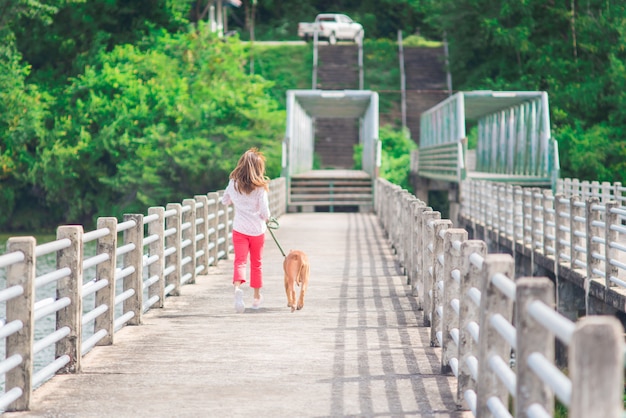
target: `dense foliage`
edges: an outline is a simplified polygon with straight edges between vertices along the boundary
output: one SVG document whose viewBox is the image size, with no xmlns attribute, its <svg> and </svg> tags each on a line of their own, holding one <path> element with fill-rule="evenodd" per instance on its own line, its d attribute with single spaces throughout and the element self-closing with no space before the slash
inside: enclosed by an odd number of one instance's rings
<svg viewBox="0 0 626 418">
<path fill-rule="evenodd" d="M 145 207 L 222 188 L 233 163 L 243 151 L 252 146 L 258 146 L 269 153 L 269 173 L 275 176 L 279 173 L 277 166 L 284 112 L 278 112 L 276 103 L 266 94 L 270 84 L 260 78 L 247 75 L 241 70 L 244 58 L 242 46 L 237 42 L 222 43 L 203 28 L 203 32 L 181 33 L 173 36 L 163 33 L 148 41 L 151 47 L 148 51 L 128 44 L 100 56 L 100 60 L 73 81 L 63 93 L 64 102 L 59 102 L 51 135 L 55 139 L 38 150 L 39 157 L 33 168 L 34 177 L 43 181 L 48 203 L 58 207 L 69 201 L 81 204 L 68 206 L 63 215 L 75 220 L 83 214 L 98 213 L 107 208 L 115 213 L 122 211 L 142 211 Z"/>
<path fill-rule="evenodd" d="M 417 148 L 416 144 L 412 141 L 407 131 L 398 131 L 388 126 L 382 126 L 379 131 L 379 138 L 382 143 L 382 158 L 380 171 L 379 175 L 393 183 L 399 185 L 403 188 L 412 191 L 412 187 L 409 180 L 411 151 Z"/>
<path fill-rule="evenodd" d="M 283 134 L 284 112 L 270 95 L 272 84 L 261 77 L 249 74 L 246 69 L 248 54 L 242 43 L 234 39 L 224 42 L 211 33 L 203 23 L 184 31 L 169 32 L 164 28 L 151 30 L 134 44 L 126 43 L 98 49 L 81 72 L 59 83 L 53 81 L 60 76 L 43 69 L 29 82 L 30 69 L 12 42 L 0 49 L 0 129 L 2 136 L 0 147 L 0 176 L 2 180 L 0 224 L 9 225 L 12 230 L 39 229 L 63 223 L 91 224 L 96 215 L 146 212 L 144 208 L 223 188 L 238 156 L 252 145 L 261 148 L 268 157 L 268 175 L 275 177 L 280 173 L 280 142 Z"/>
<path fill-rule="evenodd" d="M 280 143 L 283 134 L 285 89 L 310 87 L 311 49 L 305 46 L 267 47 L 238 40 L 296 39 L 297 22 L 311 21 L 318 12 L 344 12 L 365 25 L 366 88 L 380 91 L 381 131 L 385 154 L 383 171 L 400 184 L 405 167 L 403 134 L 385 129 L 398 105 L 397 29 L 403 30 L 405 39 L 423 39 L 415 34 L 448 41 L 454 89 L 542 90 L 549 91 L 553 135 L 559 141 L 562 175 L 601 181 L 626 181 L 626 4 L 618 0 L 493 2 L 485 0 L 371 0 L 361 1 L 243 0 L 241 8 L 229 7 L 227 27 L 237 33 L 225 40 L 217 38 L 207 31 L 208 0 L 0 0 L 0 230 L 31 230 L 73 222 L 88 224 L 97 216 L 144 210 L 147 205 L 161 204 L 222 187 L 240 152 L 252 145 L 259 146 L 268 156 L 268 175 L 278 176 Z"/>
</svg>

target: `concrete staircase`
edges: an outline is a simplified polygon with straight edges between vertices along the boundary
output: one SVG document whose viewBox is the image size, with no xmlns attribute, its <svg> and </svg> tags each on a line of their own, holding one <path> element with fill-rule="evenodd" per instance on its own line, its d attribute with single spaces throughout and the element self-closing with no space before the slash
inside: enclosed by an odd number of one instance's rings
<svg viewBox="0 0 626 418">
<path fill-rule="evenodd" d="M 358 121 L 355 119 L 338 119 L 318 118 L 315 123 L 315 153 L 318 159 L 321 169 L 350 169 L 354 168 L 354 146 L 358 144 L 359 132 Z"/>
<path fill-rule="evenodd" d="M 322 169 L 352 169 L 354 165 L 353 154 L 354 145 L 358 144 L 359 138 L 358 120 L 354 119 L 334 118 L 317 118 L 315 122 L 315 153 Z M 330 90 L 359 89 L 358 46 L 353 44 L 347 45 L 319 45 L 319 52 L 317 85 L 319 89 Z"/>
<path fill-rule="evenodd" d="M 448 97 L 447 89 L 445 65 L 445 57 L 443 48 L 404 47 L 404 54 L 406 81 L 407 119 L 407 125 L 411 133 L 412 139 L 419 144 L 420 118 L 422 113 Z"/>
<path fill-rule="evenodd" d="M 359 143 L 359 123 L 358 119 L 334 118 L 315 118 L 315 140 L 314 151 L 319 170 L 290 177 L 288 211 L 297 211 L 334 212 L 338 211 L 349 212 L 364 210 L 370 211 L 372 206 L 372 179 L 364 172 L 354 170 L 354 146 Z M 319 45 L 318 56 L 317 88 L 324 90 L 354 90 L 359 88 L 358 45 Z"/>
<path fill-rule="evenodd" d="M 288 207 L 289 212 L 300 211 L 332 212 L 349 211 L 370 211 L 372 206 L 372 179 L 365 172 L 354 170 L 317 170 L 312 172 L 295 175 L 290 179 L 290 187 Z"/>
<path fill-rule="evenodd" d="M 349 45 L 319 45 L 318 50 L 318 64 L 317 89 L 328 90 L 359 89 L 358 45 L 354 44 Z"/>
</svg>

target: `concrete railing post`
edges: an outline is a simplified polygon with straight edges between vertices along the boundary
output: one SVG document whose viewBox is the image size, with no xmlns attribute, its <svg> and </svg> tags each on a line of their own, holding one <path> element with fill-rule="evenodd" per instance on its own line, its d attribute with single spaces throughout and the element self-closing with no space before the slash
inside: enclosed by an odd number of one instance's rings
<svg viewBox="0 0 626 418">
<path fill-rule="evenodd" d="M 533 372 L 528 363 L 528 357 L 535 352 L 542 354 L 547 360 L 554 361 L 555 355 L 555 337 L 546 327 L 536 321 L 528 312 L 528 306 L 535 301 L 541 301 L 553 309 L 555 304 L 554 287 L 549 278 L 541 277 L 523 277 L 516 280 L 516 300 L 515 313 L 516 335 L 516 367 L 517 377 L 515 411 L 515 417 L 526 417 L 526 410 L 533 404 L 540 404 L 551 416 L 554 412 L 554 394 L 551 388 Z"/>
<path fill-rule="evenodd" d="M 398 211 L 397 224 L 404 227 L 398 227 L 398 234 L 397 257 L 399 264 L 406 275 L 406 260 L 408 231 L 406 227 L 407 223 L 406 217 L 408 214 L 405 209 L 408 199 L 408 192 L 405 190 L 401 190 L 398 196 Z"/>
<path fill-rule="evenodd" d="M 561 260 L 565 247 L 564 243 L 568 241 L 568 234 L 566 231 L 566 227 L 568 230 L 570 223 L 566 216 L 569 211 L 568 206 L 568 201 L 563 194 L 557 194 L 554 199 L 555 215 L 555 260 L 554 267 L 555 277 L 559 278 L 559 267 L 562 262 Z"/>
<path fill-rule="evenodd" d="M 607 316 L 587 316 L 578 321 L 570 344 L 569 361 L 570 378 L 572 383 L 571 401 L 568 418 L 587 418 L 592 417 L 615 418 L 621 418 L 623 413 L 624 347 L 623 329 L 620 323 L 616 318 Z M 594 352 L 598 355 L 589 355 Z"/>
<path fill-rule="evenodd" d="M 507 233 L 506 220 L 507 219 L 506 212 L 506 190 L 505 185 L 498 184 L 495 188 L 495 196 L 497 205 L 495 209 L 496 210 L 497 220 L 495 227 L 496 236 L 506 237 Z"/>
<path fill-rule="evenodd" d="M 618 225 L 620 222 L 619 215 L 612 210 L 619 206 L 619 203 L 615 201 L 607 201 L 605 204 L 605 226 L 604 230 L 605 236 L 604 235 L 605 243 L 604 247 L 605 265 L 605 286 L 610 287 L 617 286 L 611 279 L 611 277 L 618 277 L 619 272 L 619 268 L 608 261 L 617 259 L 617 249 L 611 247 L 610 243 L 616 242 L 619 238 L 619 233 L 613 230 L 608 226 L 613 225 Z"/>
<path fill-rule="evenodd" d="M 166 251 L 170 251 L 166 264 L 170 270 L 165 279 L 165 287 L 173 289 L 168 293 L 173 296 L 179 296 L 181 283 L 181 265 L 182 255 L 181 246 L 182 236 L 181 232 L 182 216 L 182 205 L 178 203 L 169 203 L 166 207 L 166 211 L 175 211 L 174 215 L 166 217 L 165 228 L 168 233 L 165 242 Z"/>
<path fill-rule="evenodd" d="M 567 197 L 577 196 L 578 195 L 579 196 L 583 194 L 581 190 L 580 180 L 578 179 L 572 179 L 570 183 L 570 192 L 568 196 Z"/>
<path fill-rule="evenodd" d="M 556 188 L 555 192 L 556 194 L 563 193 L 565 179 L 560 178 L 562 179 L 557 179 L 556 184 Z"/>
<path fill-rule="evenodd" d="M 164 272 L 165 264 L 164 250 L 165 240 L 164 236 L 165 230 L 165 223 L 164 216 L 165 208 L 161 207 L 150 207 L 148 210 L 148 215 L 156 215 L 158 219 L 148 224 L 148 236 L 157 235 L 159 238 L 149 244 L 149 254 L 159 256 L 157 260 L 148 266 L 148 277 L 159 277 L 158 281 L 149 288 L 148 293 L 149 299 L 157 296 L 159 300 L 153 306 L 160 308 L 164 308 L 165 290 Z"/>
<path fill-rule="evenodd" d="M 68 326 L 71 333 L 56 343 L 55 358 L 68 355 L 71 360 L 57 373 L 78 373 L 81 369 L 82 316 L 82 295 L 83 273 L 83 227 L 79 225 L 58 226 L 57 233 L 57 240 L 68 239 L 72 242 L 70 247 L 57 252 L 57 269 L 70 268 L 71 274 L 57 281 L 57 299 L 68 297 L 71 304 L 56 312 L 56 330 Z"/>
<path fill-rule="evenodd" d="M 613 191 L 612 189 L 613 196 L 613 200 L 614 200 L 619 203 L 617 204 L 622 204 L 623 200 L 622 199 L 622 183 L 620 182 L 616 182 L 614 183 L 613 184 Z"/>
<path fill-rule="evenodd" d="M 463 261 L 462 260 L 461 246 L 468 238 L 468 233 L 465 229 L 451 228 L 447 230 L 444 241 L 444 259 L 445 261 L 443 274 L 444 286 L 444 290 L 442 303 L 443 307 L 442 326 L 442 373 L 449 373 L 451 369 L 449 364 L 451 359 L 455 358 L 459 359 L 458 354 L 458 347 L 453 338 L 453 333 L 458 336 L 460 326 L 459 316 L 454 307 L 455 305 L 460 312 L 460 279 L 458 282 L 453 276 L 453 272 L 458 275 L 459 279 Z"/>
<path fill-rule="evenodd" d="M 531 200 L 532 208 L 531 212 L 532 220 L 531 224 L 532 226 L 532 233 L 531 231 L 532 243 L 531 248 L 534 254 L 535 250 L 538 252 L 543 250 L 544 241 L 543 236 L 543 219 L 544 215 L 542 201 L 542 193 L 540 188 L 531 188 Z"/>
<path fill-rule="evenodd" d="M 143 241 L 144 235 L 143 214 L 124 214 L 124 222 L 132 221 L 136 222 L 134 226 L 124 231 L 124 245 L 133 244 L 135 248 L 124 255 L 124 265 L 133 267 L 134 271 L 123 279 L 123 291 L 134 289 L 134 295 L 123 301 L 123 313 L 133 312 L 133 316 L 128 322 L 129 325 L 139 325 L 142 323 L 143 307 Z"/>
<path fill-rule="evenodd" d="M 220 197 L 218 205 L 219 209 L 218 214 L 218 259 L 228 259 L 229 255 L 229 244 L 230 246 L 229 237 L 230 233 L 229 220 L 229 206 L 223 205 L 221 202 L 221 198 L 223 195 L 223 191 L 220 191 Z"/>
<path fill-rule="evenodd" d="M 113 345 L 115 338 L 115 304 L 117 245 L 118 240 L 117 227 L 117 218 L 113 217 L 100 217 L 97 221 L 97 229 L 107 228 L 110 232 L 97 240 L 96 249 L 96 254 L 109 254 L 109 259 L 96 265 L 96 280 L 107 280 L 109 284 L 96 292 L 95 298 L 96 302 L 96 306 L 106 305 L 108 309 L 105 313 L 95 318 L 94 326 L 96 332 L 102 329 L 106 331 L 106 335 L 97 342 L 97 345 Z"/>
<path fill-rule="evenodd" d="M 487 189 L 487 183 L 484 181 L 480 181 L 480 189 L 479 193 L 481 204 L 480 203 L 481 209 L 481 221 L 487 228 L 490 224 L 489 204 L 490 205 Z"/>
<path fill-rule="evenodd" d="M 423 221 L 424 213 L 428 211 L 432 211 L 432 208 L 422 203 L 414 207 L 415 228 L 414 239 L 416 264 L 415 262 L 415 273 L 414 280 L 412 280 L 412 293 L 416 298 L 418 305 L 418 309 L 423 310 L 422 300 L 423 301 L 424 278 L 423 257 L 424 259 L 423 234 Z"/>
<path fill-rule="evenodd" d="M 208 194 L 208 208 L 209 208 L 207 217 L 208 221 L 207 223 L 208 259 L 208 265 L 215 266 L 218 260 L 218 234 L 219 200 L 219 192 L 213 192 Z"/>
<path fill-rule="evenodd" d="M 416 282 L 415 276 L 417 269 L 417 257 L 419 249 L 419 237 L 417 234 L 417 225 L 415 213 L 416 207 L 422 204 L 417 198 L 410 203 L 408 210 L 408 222 L 406 226 L 409 231 L 410 246 L 409 257 L 409 266 L 406 272 L 407 276 L 407 285 L 412 285 Z"/>
<path fill-rule="evenodd" d="M 476 383 L 472 375 L 472 369 L 470 365 L 477 365 L 477 355 L 475 347 L 478 347 L 478 341 L 473 338 L 472 333 L 474 331 L 478 332 L 479 316 L 479 307 L 476 306 L 469 296 L 469 292 L 471 288 L 480 288 L 479 280 L 480 270 L 470 262 L 470 255 L 476 254 L 484 258 L 487 253 L 487 246 L 485 242 L 481 240 L 467 240 L 461 246 L 462 259 L 461 282 L 459 298 L 460 302 L 459 345 L 459 372 L 456 399 L 457 406 L 467 408 L 465 401 L 465 392 L 468 390 L 475 390 Z"/>
<path fill-rule="evenodd" d="M 196 246 L 196 250 L 198 253 L 196 260 L 196 264 L 197 274 L 204 275 L 208 273 L 209 259 L 208 242 L 208 209 L 208 199 L 207 195 L 196 195 L 195 199 L 197 203 L 196 208 L 196 215 L 198 220 L 196 232 L 200 238 L 197 242 Z"/>
<path fill-rule="evenodd" d="M 524 225 L 523 212 L 523 189 L 519 186 L 513 186 L 513 213 L 512 217 L 514 226 L 513 229 L 513 236 L 512 241 L 514 246 L 513 249 L 523 253 Z"/>
<path fill-rule="evenodd" d="M 182 273 L 182 280 L 183 284 L 187 283 L 191 284 L 195 284 L 196 274 L 195 268 L 196 266 L 196 201 L 193 199 L 184 199 L 183 202 L 182 225 Z"/>
<path fill-rule="evenodd" d="M 16 356 L 21 356 L 21 361 L 18 366 L 6 372 L 4 390 L 8 391 L 17 388 L 22 389 L 22 395 L 7 407 L 7 411 L 20 411 L 29 410 L 33 387 L 33 362 L 35 285 L 36 271 L 36 258 L 35 254 L 36 242 L 35 237 L 11 237 L 7 242 L 7 253 L 21 251 L 24 255 L 24 260 L 20 263 L 10 264 L 6 269 L 6 287 L 21 286 L 24 292 L 19 296 L 6 301 L 6 324 L 16 321 L 22 322 L 22 329 L 6 337 L 6 359 Z"/>
<path fill-rule="evenodd" d="M 581 200 L 579 196 L 572 196 L 570 199 L 570 234 L 571 244 L 570 248 L 571 252 L 570 256 L 571 260 L 571 266 L 572 270 L 580 269 L 582 268 L 576 261 L 583 261 L 583 252 L 579 250 L 585 245 L 585 238 L 575 232 L 584 232 L 584 225 L 579 222 L 585 215 L 585 208 L 578 205 Z"/>
<path fill-rule="evenodd" d="M 601 185 L 601 193 L 600 197 L 602 202 L 605 203 L 610 201 L 613 200 L 612 192 L 613 186 L 610 182 L 602 182 Z"/>
<path fill-rule="evenodd" d="M 532 191 L 528 189 L 523 189 L 523 197 L 522 208 L 523 212 L 522 216 L 523 220 L 523 247 L 525 252 L 527 249 L 531 250 L 531 256 L 533 247 L 534 249 L 533 238 L 533 208 Z"/>
<path fill-rule="evenodd" d="M 397 221 L 401 218 L 401 203 L 402 199 L 403 191 L 400 187 L 396 187 L 393 192 L 393 210 L 394 216 L 391 227 L 392 232 L 392 246 L 395 251 L 396 255 L 400 258 L 402 253 L 402 242 L 401 238 L 403 229 L 401 223 Z"/>
<path fill-rule="evenodd" d="M 445 260 L 444 245 L 445 231 L 452 227 L 452 221 L 447 219 L 435 221 L 434 226 L 433 257 L 433 283 L 431 289 L 432 294 L 430 315 L 432 319 L 431 322 L 430 343 L 432 347 L 438 347 L 441 345 L 439 338 L 442 338 L 442 324 L 443 308 L 442 304 L 443 300 L 444 284 L 444 268 Z M 437 334 L 441 335 L 438 339 Z"/>
<path fill-rule="evenodd" d="M 583 199 L 581 200 L 585 200 L 591 197 L 591 191 L 592 191 L 591 187 L 591 183 L 587 180 L 583 180 L 581 183 L 581 195 Z"/>
<path fill-rule="evenodd" d="M 596 181 L 585 181 L 587 192 L 585 196 L 585 200 L 586 200 L 593 197 L 597 197 L 599 192 L 599 183 Z"/>
<path fill-rule="evenodd" d="M 474 187 L 472 182 L 467 182 L 463 181 L 459 187 L 463 192 L 464 199 L 460 199 L 461 201 L 461 211 L 472 223 L 475 218 L 476 200 L 474 191 Z"/>
<path fill-rule="evenodd" d="M 413 255 L 414 251 L 414 234 L 411 227 L 413 226 L 413 204 L 418 199 L 407 192 L 403 213 L 404 236 L 405 236 L 404 258 L 405 272 L 407 274 L 408 284 L 410 283 L 410 272 L 415 269 L 413 263 L 414 259 Z"/>
<path fill-rule="evenodd" d="M 509 254 L 488 254 L 484 259 L 481 279 L 482 285 L 481 294 L 479 348 L 478 364 L 479 366 L 477 388 L 477 416 L 487 418 L 493 416 L 486 404 L 491 397 L 497 397 L 503 405 L 507 405 L 509 393 L 506 387 L 500 381 L 490 365 L 492 357 L 499 357 L 508 364 L 511 353 L 511 345 L 490 325 L 491 318 L 495 315 L 501 315 L 507 322 L 512 323 L 513 305 L 514 301 L 502 293 L 492 282 L 493 275 L 502 274 L 513 281 L 515 269 L 514 259 Z"/>
<path fill-rule="evenodd" d="M 397 238 L 397 223 L 392 221 L 397 218 L 397 200 L 398 186 L 393 185 L 389 193 L 389 216 L 388 220 L 389 222 L 388 226 L 389 234 L 389 239 L 392 249 L 395 253 L 396 248 Z"/>
<path fill-rule="evenodd" d="M 430 315 L 432 311 L 432 304 L 431 300 L 434 281 L 433 275 L 434 257 L 433 251 L 434 249 L 434 221 L 439 220 L 441 216 L 439 211 L 424 211 L 422 218 L 422 246 L 423 262 L 422 267 L 423 273 L 422 277 L 423 289 L 419 289 L 418 293 L 421 298 L 421 304 L 424 311 L 424 315 L 423 320 L 424 326 L 431 326 L 431 321 Z"/>
<path fill-rule="evenodd" d="M 505 235 L 511 242 L 514 246 L 515 240 L 515 227 L 514 218 L 515 214 L 514 199 L 514 190 L 512 185 L 506 185 L 505 190 L 504 213 L 505 219 L 504 217 L 506 228 L 505 227 L 506 233 Z"/>
<path fill-rule="evenodd" d="M 406 229 L 406 214 L 405 208 L 408 198 L 408 194 L 406 190 L 402 190 L 398 197 L 398 213 L 397 224 L 405 226 L 398 229 L 398 240 L 397 257 L 399 264 L 403 270 L 406 275 L 406 243 L 408 235 Z"/>
<path fill-rule="evenodd" d="M 483 185 L 484 192 L 483 195 L 486 200 L 486 204 L 487 224 L 488 229 L 494 230 L 495 226 L 497 223 L 497 190 L 494 190 L 494 185 L 490 182 L 484 182 Z"/>
<path fill-rule="evenodd" d="M 593 206 L 599 204 L 599 197 L 590 197 L 585 203 L 585 214 L 586 256 L 586 270 L 587 268 L 586 280 L 602 277 L 598 272 L 601 260 L 597 257 L 600 253 L 600 243 L 594 238 L 604 238 L 604 234 L 601 235 L 599 226 L 596 224 L 601 220 L 600 211 L 594 210 Z M 607 223 L 606 225 L 607 229 L 609 226 Z"/>
<path fill-rule="evenodd" d="M 554 201 L 551 190 L 543 190 L 542 194 L 543 196 L 543 254 L 547 257 L 555 250 L 556 246 L 554 242 L 554 238 L 549 237 L 556 237 L 556 231 L 554 225 L 555 220 L 554 207 Z M 549 244 L 552 239 L 552 245 Z"/>
</svg>

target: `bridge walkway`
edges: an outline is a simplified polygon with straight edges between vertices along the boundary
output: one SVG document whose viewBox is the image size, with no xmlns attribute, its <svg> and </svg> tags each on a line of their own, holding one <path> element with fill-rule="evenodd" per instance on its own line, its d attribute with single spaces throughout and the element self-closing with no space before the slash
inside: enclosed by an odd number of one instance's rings
<svg viewBox="0 0 626 418">
<path fill-rule="evenodd" d="M 373 213 L 301 213 L 284 215 L 275 234 L 283 249 L 301 249 L 308 253 L 312 267 L 310 285 L 303 310 L 292 313 L 286 306 L 282 273 L 282 256 L 268 232 L 264 257 L 264 306 L 238 314 L 233 309 L 230 261 L 222 261 L 205 276 L 198 277 L 196 283 L 182 287 L 180 296 L 167 297 L 164 308 L 149 310 L 141 326 L 128 326 L 118 332 L 114 345 L 95 347 L 83 360 L 81 373 L 56 376 L 34 392 L 30 412 L 5 413 L 5 417 L 41 416 L 88 417 L 284 417 L 384 416 L 465 417 L 468 412 L 457 411 L 454 401 L 456 378 L 440 374 L 440 348 L 430 348 L 429 328 L 422 327 L 422 314 Z M 252 292 L 248 287 L 244 291 L 247 304 L 251 302 Z"/>
</svg>

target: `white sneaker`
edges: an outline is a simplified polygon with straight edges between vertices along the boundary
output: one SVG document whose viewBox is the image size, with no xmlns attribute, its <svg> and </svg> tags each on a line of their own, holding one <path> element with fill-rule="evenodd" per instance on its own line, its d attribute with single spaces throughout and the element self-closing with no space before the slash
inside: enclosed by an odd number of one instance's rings
<svg viewBox="0 0 626 418">
<path fill-rule="evenodd" d="M 236 290 L 235 288 L 235 298 L 234 296 L 235 302 L 234 304 L 236 312 L 241 313 L 243 313 L 245 309 L 245 305 L 243 299 L 243 292 L 241 289 L 237 288 Z"/>
<path fill-rule="evenodd" d="M 260 308 L 263 301 L 263 297 L 261 294 L 260 296 L 257 300 L 257 298 L 253 298 L 252 309 L 256 309 L 255 310 Z"/>
</svg>

